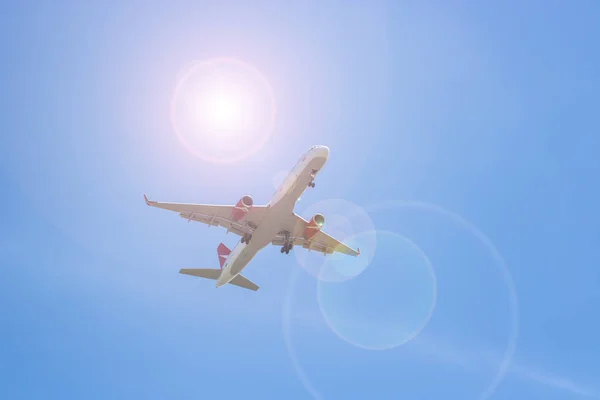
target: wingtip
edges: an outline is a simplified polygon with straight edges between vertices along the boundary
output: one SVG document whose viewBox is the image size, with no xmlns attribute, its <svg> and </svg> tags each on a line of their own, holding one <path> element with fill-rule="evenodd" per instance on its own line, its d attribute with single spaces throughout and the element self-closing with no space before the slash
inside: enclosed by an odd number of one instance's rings
<svg viewBox="0 0 600 400">
<path fill-rule="evenodd" d="M 147 205 L 150 205 L 151 204 L 150 201 L 146 195 L 145 193 L 143 196 L 145 201 Z"/>
<path fill-rule="evenodd" d="M 360 249 L 361 248 L 357 248 L 357 256 L 361 254 Z"/>
</svg>

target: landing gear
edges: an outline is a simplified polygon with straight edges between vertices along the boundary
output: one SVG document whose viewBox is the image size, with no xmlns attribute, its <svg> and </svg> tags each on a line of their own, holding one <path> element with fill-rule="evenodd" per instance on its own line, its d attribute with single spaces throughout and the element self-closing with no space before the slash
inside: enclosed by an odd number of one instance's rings
<svg viewBox="0 0 600 400">
<path fill-rule="evenodd" d="M 289 232 L 285 232 L 284 235 L 285 236 L 284 243 L 280 251 L 282 253 L 289 254 L 293 247 L 293 242 L 291 238 L 290 239 L 290 234 Z"/>
<path fill-rule="evenodd" d="M 247 245 L 250 241 L 252 237 L 252 235 L 250 234 L 244 234 L 242 238 L 241 239 L 241 243 L 246 243 Z"/>
<path fill-rule="evenodd" d="M 314 169 L 311 171 L 310 180 L 308 184 L 308 187 L 310 187 L 314 188 L 315 186 L 314 180 L 317 172 L 319 171 L 315 169 Z"/>
</svg>

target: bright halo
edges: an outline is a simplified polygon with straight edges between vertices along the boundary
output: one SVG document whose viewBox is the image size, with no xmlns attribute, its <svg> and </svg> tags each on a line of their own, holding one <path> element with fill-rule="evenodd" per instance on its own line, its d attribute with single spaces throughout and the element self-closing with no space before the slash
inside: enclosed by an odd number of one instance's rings
<svg viewBox="0 0 600 400">
<path fill-rule="evenodd" d="M 229 163 L 241 160 L 259 151 L 268 140 L 273 129 L 275 114 L 275 100 L 269 83 L 255 68 L 238 60 L 225 58 L 192 63 L 180 79 L 174 93 L 171 105 L 171 117 L 175 132 L 180 140 L 190 152 L 207 161 L 218 163 Z"/>
<path fill-rule="evenodd" d="M 215 87 L 204 91 L 200 91 L 192 101 L 189 108 L 190 118 L 194 119 L 198 125 L 211 131 L 216 135 L 236 132 L 240 132 L 244 130 L 244 100 L 241 91 L 226 87 L 223 85 L 215 85 Z"/>
</svg>

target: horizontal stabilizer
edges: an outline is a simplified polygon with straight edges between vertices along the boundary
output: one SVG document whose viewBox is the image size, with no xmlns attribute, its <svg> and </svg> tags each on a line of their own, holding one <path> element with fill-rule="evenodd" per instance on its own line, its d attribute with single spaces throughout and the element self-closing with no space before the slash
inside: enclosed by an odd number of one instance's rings
<svg viewBox="0 0 600 400">
<path fill-rule="evenodd" d="M 199 277 L 209 279 L 216 280 L 220 277 L 221 273 L 221 269 L 182 269 L 179 271 L 182 275 L 183 274 Z"/>
<path fill-rule="evenodd" d="M 221 269 L 181 269 L 179 272 L 182 274 L 199 277 L 207 279 L 218 280 L 221 274 Z M 259 289 L 259 286 L 254 283 L 240 274 L 238 274 L 228 283 L 230 284 L 251 290 L 256 291 Z"/>
<path fill-rule="evenodd" d="M 256 291 L 259 289 L 259 286 L 254 283 L 242 275 L 238 274 L 228 283 L 234 285 L 251 290 Z"/>
</svg>

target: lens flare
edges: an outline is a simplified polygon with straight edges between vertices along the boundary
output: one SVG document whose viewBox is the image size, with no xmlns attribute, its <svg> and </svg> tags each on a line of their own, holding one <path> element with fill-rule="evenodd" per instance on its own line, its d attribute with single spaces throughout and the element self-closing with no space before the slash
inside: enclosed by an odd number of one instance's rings
<svg viewBox="0 0 600 400">
<path fill-rule="evenodd" d="M 413 242 L 405 237 L 391 232 L 379 231 L 360 233 L 357 238 L 374 235 L 377 241 L 377 253 L 368 268 L 359 276 L 345 282 L 318 282 L 318 299 L 321 311 L 332 331 L 345 341 L 360 348 L 372 350 L 386 350 L 402 345 L 418 335 L 427 324 L 431 317 L 435 308 L 437 287 L 434 269 L 425 253 Z"/>
<path fill-rule="evenodd" d="M 516 350 L 519 328 L 519 309 L 517 292 L 515 284 L 509 269 L 503 258 L 497 249 L 488 237 L 473 224 L 461 216 L 455 213 L 433 204 L 423 203 L 412 201 L 387 201 L 367 207 L 369 213 L 381 212 L 392 213 L 398 210 L 405 209 L 421 210 L 436 215 L 441 216 L 459 226 L 478 240 L 480 244 L 484 246 L 494 260 L 495 266 L 500 273 L 507 291 L 510 316 L 509 325 L 509 333 L 506 348 L 504 352 L 503 357 L 491 381 L 480 394 L 476 399 L 483 400 L 491 397 L 505 377 L 511 364 Z"/>
<path fill-rule="evenodd" d="M 319 306 L 326 321 L 338 336 L 346 341 L 363 348 L 376 349 L 389 348 L 392 343 L 389 327 L 404 328 L 399 325 L 388 324 L 396 314 L 395 308 L 386 306 L 384 311 L 392 310 L 382 315 L 388 318 L 377 321 L 370 312 L 370 307 L 361 304 L 361 292 L 373 292 L 362 290 L 359 285 L 369 285 L 360 281 L 364 278 L 373 282 L 370 289 L 380 282 L 387 283 L 376 274 L 383 271 L 376 254 L 373 264 L 360 275 L 348 282 L 334 283 L 321 280 L 317 281 L 317 293 Z M 509 270 L 501 255 L 487 236 L 471 223 L 459 215 L 435 205 L 416 202 L 390 201 L 365 208 L 373 218 L 375 213 L 380 213 L 386 221 L 405 210 L 410 211 L 424 211 L 428 215 L 438 218 L 464 230 L 470 238 L 474 239 L 491 258 L 508 292 L 510 319 L 508 343 L 502 360 L 494 369 L 494 373 L 486 385 L 477 386 L 478 395 L 473 397 L 480 400 L 488 399 L 493 395 L 505 376 L 514 356 L 518 334 L 518 302 L 516 289 Z M 292 341 L 293 334 L 291 330 L 292 322 L 306 314 L 304 301 L 302 311 L 293 307 L 293 299 L 300 298 L 294 294 L 298 275 L 294 272 L 283 306 L 282 318 L 284 339 L 292 365 L 299 379 L 313 398 L 320 399 L 324 398 L 324 394 L 317 389 L 301 365 Z M 424 345 L 426 356 L 433 352 L 436 357 L 448 358 L 452 363 L 464 361 L 459 352 L 444 350 L 443 342 L 441 353 L 437 353 L 439 349 L 438 343 L 428 343 L 428 338 L 421 340 L 423 336 L 406 335 L 409 339 L 413 336 L 413 340 L 401 347 L 389 352 L 372 354 L 382 354 L 376 360 L 383 360 L 383 354 L 393 354 L 401 358 L 404 351 L 420 353 Z M 391 232 L 385 239 L 378 238 L 377 243 L 378 255 L 398 239 L 395 233 Z M 443 242 L 436 245 L 436 257 L 444 257 L 448 250 Z M 427 235 L 432 226 L 414 225 L 417 233 Z M 393 382 L 389 382 L 394 393 L 394 397 L 402 397 L 401 387 Z M 379 331 L 375 336 L 359 325 L 370 325 Z M 392 227 L 399 223 L 397 217 L 387 224 Z M 445 371 L 438 382 L 442 384 L 447 379 Z M 413 249 L 414 264 L 416 265 L 418 251 Z M 405 251 L 410 248 L 408 242 L 403 244 Z M 403 332 L 416 331 L 409 328 Z M 336 389 L 329 384 L 330 391 Z M 405 375 L 398 379 L 407 379 Z M 351 321 L 356 316 L 358 321 Z M 352 283 L 356 286 L 345 286 Z M 434 244 L 436 239 L 431 239 Z"/>
</svg>

